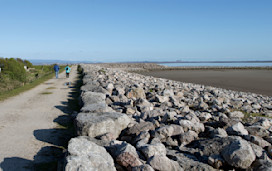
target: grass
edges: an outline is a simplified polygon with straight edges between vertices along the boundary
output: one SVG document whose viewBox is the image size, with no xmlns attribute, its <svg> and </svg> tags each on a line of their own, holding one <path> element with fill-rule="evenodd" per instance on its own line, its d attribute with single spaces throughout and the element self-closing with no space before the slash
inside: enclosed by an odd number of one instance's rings
<svg viewBox="0 0 272 171">
<path fill-rule="evenodd" d="M 55 73 L 52 73 L 48 74 L 38 79 L 37 79 L 30 83 L 26 84 L 25 85 L 18 88 L 15 88 L 15 89 L 3 92 L 0 93 L 0 101 L 2 101 L 9 98 L 17 95 L 21 93 L 29 90 L 50 79 L 53 78 L 54 74 Z M 62 70 L 61 68 L 60 72 L 64 71 L 64 69 L 62 66 Z"/>
<path fill-rule="evenodd" d="M 54 73 L 51 73 L 47 75 L 28 84 L 25 84 L 24 86 L 8 91 L 0 93 L 0 101 L 2 101 L 13 96 L 15 96 L 21 93 L 31 89 L 46 81 L 50 79 L 54 76 Z"/>
<path fill-rule="evenodd" d="M 56 87 L 49 87 L 46 89 L 56 89 Z"/>
<path fill-rule="evenodd" d="M 52 94 L 52 92 L 43 92 L 40 94 L 45 95 Z"/>
</svg>

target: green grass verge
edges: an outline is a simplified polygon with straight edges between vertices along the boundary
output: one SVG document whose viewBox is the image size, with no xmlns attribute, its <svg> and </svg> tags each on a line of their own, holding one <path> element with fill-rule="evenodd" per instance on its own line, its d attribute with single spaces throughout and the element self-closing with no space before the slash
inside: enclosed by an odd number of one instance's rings
<svg viewBox="0 0 272 171">
<path fill-rule="evenodd" d="M 53 78 L 54 74 L 55 73 L 51 73 L 46 75 L 45 76 L 38 79 L 30 83 L 24 85 L 24 86 L 8 91 L 0 93 L 0 101 L 2 101 L 13 96 L 15 96 L 21 93 L 31 89 L 48 80 L 52 78 Z M 64 70 L 63 68 L 62 71 Z"/>
</svg>

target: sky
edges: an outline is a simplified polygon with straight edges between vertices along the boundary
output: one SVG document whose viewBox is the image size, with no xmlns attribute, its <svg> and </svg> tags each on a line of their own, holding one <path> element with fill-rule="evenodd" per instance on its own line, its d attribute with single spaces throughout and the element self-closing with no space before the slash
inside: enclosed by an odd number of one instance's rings
<svg viewBox="0 0 272 171">
<path fill-rule="evenodd" d="M 185 61 L 234 60 L 272 60 L 272 0 L 0 0 L 0 57 L 17 57 L 25 59 L 68 60 L 78 61 L 105 62 L 148 61 L 172 61 L 181 60 Z"/>
</svg>

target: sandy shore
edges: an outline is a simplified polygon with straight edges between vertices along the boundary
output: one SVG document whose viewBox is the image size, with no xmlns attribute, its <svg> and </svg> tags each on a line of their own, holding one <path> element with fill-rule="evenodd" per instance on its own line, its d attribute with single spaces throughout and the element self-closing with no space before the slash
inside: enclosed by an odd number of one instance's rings
<svg viewBox="0 0 272 171">
<path fill-rule="evenodd" d="M 141 73 L 141 74 L 151 76 L 162 78 L 165 78 L 169 79 L 183 82 L 194 83 L 212 86 L 222 88 L 238 91 L 249 92 L 270 96 L 272 96 L 272 70 L 260 70 L 241 69 L 237 70 L 229 69 L 209 69 L 201 70 L 171 70 L 153 71 Z"/>
</svg>

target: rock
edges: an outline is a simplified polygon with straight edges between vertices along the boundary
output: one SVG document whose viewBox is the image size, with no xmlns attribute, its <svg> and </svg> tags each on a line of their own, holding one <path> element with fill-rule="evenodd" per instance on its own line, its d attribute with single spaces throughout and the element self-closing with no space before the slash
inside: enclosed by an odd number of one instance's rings
<svg viewBox="0 0 272 171">
<path fill-rule="evenodd" d="M 126 93 L 127 98 L 131 99 L 132 98 L 137 98 L 135 99 L 140 98 L 145 99 L 145 97 L 146 99 L 145 92 L 142 88 L 138 87 L 139 88 L 133 88 L 128 90 Z"/>
<path fill-rule="evenodd" d="M 84 92 L 82 96 L 82 100 L 85 107 L 85 105 L 89 105 L 91 104 L 105 102 L 106 96 L 106 95 L 102 93 L 92 92 L 91 92 L 87 91 L 89 92 Z"/>
<path fill-rule="evenodd" d="M 80 113 L 78 114 L 76 119 L 76 123 L 78 130 L 78 134 L 80 135 L 84 135 L 92 137 L 101 136 L 107 133 L 111 133 L 116 137 L 118 137 L 122 130 L 125 129 L 130 122 L 130 118 L 128 116 L 121 113 L 111 112 L 107 112 L 103 113 Z"/>
<path fill-rule="evenodd" d="M 124 166 L 127 170 L 131 170 L 132 166 L 133 167 L 141 166 L 142 164 L 142 162 L 134 155 L 128 152 L 125 152 L 121 153 L 121 154 L 117 156 L 116 161 L 119 165 Z"/>
<path fill-rule="evenodd" d="M 78 170 L 86 171 L 89 170 L 99 170 L 112 171 L 116 171 L 115 167 L 114 166 L 114 162 L 112 158 L 105 148 L 97 145 L 94 143 L 88 140 L 88 137 L 77 137 L 70 140 L 68 146 L 68 157 L 66 158 L 67 162 L 65 166 L 65 170 L 69 171 Z"/>
<path fill-rule="evenodd" d="M 150 165 L 146 164 L 139 166 L 137 166 L 132 168 L 131 171 L 154 171 L 154 170 Z"/>
<path fill-rule="evenodd" d="M 160 138 L 165 138 L 178 135 L 183 134 L 184 132 L 182 127 L 178 125 L 172 124 L 170 125 L 164 126 L 159 128 L 156 132 L 162 137 Z"/>
<path fill-rule="evenodd" d="M 235 167 L 245 169 L 249 167 L 255 159 L 256 157 L 254 151 L 253 151 L 251 146 L 244 140 L 237 140 L 233 142 L 225 147 L 224 148 L 221 154 L 228 164 Z"/>
<path fill-rule="evenodd" d="M 146 145 L 140 148 L 141 152 L 145 155 L 146 159 L 148 159 L 153 156 L 156 155 L 166 155 L 166 149 L 164 145 L 160 143 L 156 143 L 154 144 Z"/>
<path fill-rule="evenodd" d="M 255 160 L 257 161 L 253 163 L 253 170 L 256 171 L 271 171 L 272 169 L 272 162 L 267 160 Z"/>
<path fill-rule="evenodd" d="M 127 107 L 125 110 L 127 115 L 128 114 L 131 115 L 136 113 L 137 110 L 131 107 Z"/>
<path fill-rule="evenodd" d="M 242 123 L 239 122 L 227 128 L 226 130 L 229 135 L 248 135 L 248 132 L 244 127 Z"/>
<path fill-rule="evenodd" d="M 261 118 L 259 121 L 253 124 L 255 126 L 260 126 L 264 128 L 265 129 L 269 129 L 271 126 L 271 121 L 270 121 L 266 118 Z"/>
<path fill-rule="evenodd" d="M 261 126 L 253 126 L 255 125 L 247 127 L 246 126 L 247 131 L 252 135 L 261 137 L 265 137 L 269 136 L 269 131 L 268 131 L 264 128 Z"/>
<path fill-rule="evenodd" d="M 174 93 L 172 89 L 166 89 L 162 92 L 162 96 L 174 96 Z"/>
<path fill-rule="evenodd" d="M 183 170 L 176 161 L 170 160 L 168 157 L 160 155 L 156 155 L 152 157 L 148 160 L 148 164 L 150 164 L 153 169 L 160 171 L 183 171 Z"/>
<path fill-rule="evenodd" d="M 240 111 L 232 111 L 234 112 L 229 112 L 228 115 L 228 117 L 235 118 L 243 118 L 244 117 L 244 113 L 243 113 Z"/>
<path fill-rule="evenodd" d="M 113 112 L 113 109 L 109 107 L 108 106 L 105 102 L 100 102 L 102 103 L 85 104 L 81 109 L 81 112 L 88 113 L 88 112 L 90 113 L 105 112 Z"/>
<path fill-rule="evenodd" d="M 205 121 L 203 122 L 210 120 L 208 119 L 212 118 L 212 115 L 209 113 L 205 112 L 201 112 L 198 116 L 198 119 L 199 117 L 200 121 Z"/>
<path fill-rule="evenodd" d="M 148 131 L 142 131 L 135 139 L 135 143 L 137 148 L 141 148 L 139 147 L 146 145 L 148 142 L 150 138 L 150 133 L 149 135 Z"/>
<path fill-rule="evenodd" d="M 187 153 L 181 153 L 177 151 L 173 150 L 167 150 L 167 156 L 171 159 L 177 161 L 181 167 L 185 170 L 192 171 L 200 171 L 198 170 L 205 171 L 213 171 L 217 170 L 207 164 L 203 163 L 204 162 L 199 162 L 197 158 L 193 155 L 191 155 Z"/>
<path fill-rule="evenodd" d="M 169 97 L 167 96 L 163 96 L 155 95 L 155 100 L 154 98 L 155 102 L 157 102 L 161 103 L 168 102 L 169 101 Z"/>
<path fill-rule="evenodd" d="M 185 145 L 188 144 L 194 140 L 198 137 L 198 134 L 196 132 L 189 130 L 189 131 L 184 133 L 179 136 L 179 139 L 181 143 L 181 145 Z"/>
<path fill-rule="evenodd" d="M 110 141 L 117 139 L 116 138 L 111 132 L 109 133 L 107 133 L 101 136 L 100 137 L 101 140 Z"/>
<path fill-rule="evenodd" d="M 271 158 L 272 156 L 272 146 L 269 146 L 267 151 L 270 156 Z"/>
<path fill-rule="evenodd" d="M 152 122 L 142 122 L 135 124 L 135 125 L 128 129 L 127 134 L 133 135 L 136 134 L 134 135 L 138 135 L 143 131 L 145 131 L 154 130 L 155 128 Z"/>
<path fill-rule="evenodd" d="M 183 129 L 185 132 L 189 130 L 192 130 L 198 133 L 201 132 L 205 131 L 204 130 L 204 126 L 203 124 L 198 122 L 196 123 L 192 123 L 192 122 L 188 120 L 183 120 L 183 119 L 179 121 L 179 125 L 183 127 Z"/>
<path fill-rule="evenodd" d="M 219 137 L 227 137 L 228 135 L 226 131 L 224 129 L 220 128 L 215 128 L 217 129 L 213 129 L 210 133 L 210 137 L 212 138 Z"/>
<path fill-rule="evenodd" d="M 244 139 L 253 143 L 257 145 L 262 147 L 263 148 L 267 146 L 270 146 L 271 144 L 260 137 L 251 135 L 250 135 L 243 136 Z"/>
</svg>

